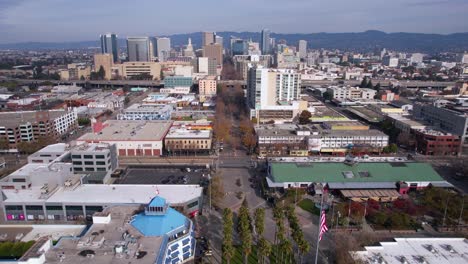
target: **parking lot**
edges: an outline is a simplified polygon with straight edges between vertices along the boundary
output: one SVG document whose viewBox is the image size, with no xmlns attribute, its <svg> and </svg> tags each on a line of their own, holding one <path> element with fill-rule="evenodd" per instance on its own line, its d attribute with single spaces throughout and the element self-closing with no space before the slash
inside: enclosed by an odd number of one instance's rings
<svg viewBox="0 0 468 264">
<path fill-rule="evenodd" d="M 208 178 L 209 171 L 203 167 L 186 167 L 179 166 L 177 167 L 129 167 L 126 172 L 124 176 L 117 183 L 124 184 L 200 184 L 203 180 Z"/>
</svg>

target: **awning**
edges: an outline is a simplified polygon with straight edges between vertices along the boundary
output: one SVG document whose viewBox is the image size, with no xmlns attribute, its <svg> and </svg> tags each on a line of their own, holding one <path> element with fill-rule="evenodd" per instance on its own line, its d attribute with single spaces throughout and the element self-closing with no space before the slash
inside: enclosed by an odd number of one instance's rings
<svg viewBox="0 0 468 264">
<path fill-rule="evenodd" d="M 331 182 L 333 183 L 328 183 L 329 189 L 396 189 L 397 187 L 395 182 Z"/>
</svg>

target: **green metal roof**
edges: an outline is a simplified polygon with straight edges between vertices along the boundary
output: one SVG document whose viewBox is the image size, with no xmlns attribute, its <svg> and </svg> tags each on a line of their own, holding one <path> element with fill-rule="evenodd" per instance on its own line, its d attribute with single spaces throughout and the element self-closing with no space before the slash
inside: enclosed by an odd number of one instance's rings
<svg viewBox="0 0 468 264">
<path fill-rule="evenodd" d="M 278 183 L 285 182 L 380 182 L 418 181 L 419 182 L 425 181 L 429 182 L 444 181 L 438 173 L 433 169 L 431 165 L 426 163 L 410 162 L 387 163 L 385 162 L 366 162 L 350 165 L 338 162 L 295 163 L 286 163 L 279 162 L 275 163 L 271 163 L 271 177 L 273 181 Z M 345 174 L 351 175 L 352 177 L 345 177 Z"/>
</svg>

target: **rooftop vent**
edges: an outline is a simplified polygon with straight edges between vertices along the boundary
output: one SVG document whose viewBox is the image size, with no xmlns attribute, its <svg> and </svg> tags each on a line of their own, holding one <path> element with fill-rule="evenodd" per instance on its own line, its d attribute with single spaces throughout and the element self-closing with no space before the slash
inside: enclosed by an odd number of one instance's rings
<svg viewBox="0 0 468 264">
<path fill-rule="evenodd" d="M 370 173 L 367 171 L 359 171 L 358 173 L 361 178 L 367 178 L 371 177 Z"/>
<path fill-rule="evenodd" d="M 407 167 L 407 164 L 403 162 L 390 162 L 389 164 L 393 167 Z"/>
<path fill-rule="evenodd" d="M 351 179 L 354 178 L 354 173 L 351 171 L 344 171 L 342 172 L 343 176 L 347 179 Z"/>
</svg>

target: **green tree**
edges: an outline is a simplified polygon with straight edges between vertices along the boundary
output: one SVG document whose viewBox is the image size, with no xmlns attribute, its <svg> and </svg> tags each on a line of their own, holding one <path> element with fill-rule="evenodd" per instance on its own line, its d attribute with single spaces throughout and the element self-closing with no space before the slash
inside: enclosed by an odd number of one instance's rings
<svg viewBox="0 0 468 264">
<path fill-rule="evenodd" d="M 300 115 L 299 118 L 299 123 L 302 124 L 307 124 L 311 122 L 310 119 L 312 116 L 312 115 L 309 111 L 305 110 L 303 110 Z"/>
<path fill-rule="evenodd" d="M 248 256 L 250 255 L 252 248 L 252 234 L 250 218 L 249 210 L 248 208 L 247 201 L 244 199 L 243 203 L 239 210 L 239 232 L 241 243 L 241 248 L 244 255 L 244 263 L 247 264 L 248 262 Z"/>
<path fill-rule="evenodd" d="M 85 117 L 81 117 L 79 118 L 78 119 L 78 125 L 81 126 L 85 126 L 90 125 L 91 121 L 89 118 Z"/>
<path fill-rule="evenodd" d="M 272 249 L 271 244 L 263 237 L 261 237 L 258 242 L 257 247 L 258 260 L 260 264 L 262 264 L 265 262 L 265 258 L 270 256 Z"/>
<path fill-rule="evenodd" d="M 374 88 L 371 80 L 370 79 L 367 83 L 366 89 L 367 88 L 373 89 Z"/>
<path fill-rule="evenodd" d="M 380 82 L 378 83 L 374 86 L 374 91 L 375 89 L 378 93 L 381 89 L 381 85 Z"/>
<path fill-rule="evenodd" d="M 232 212 L 229 208 L 225 208 L 223 212 L 223 232 L 224 236 L 223 237 L 222 252 L 224 260 L 229 264 L 235 252 L 235 248 L 233 246 L 233 216 Z"/>
<path fill-rule="evenodd" d="M 222 180 L 219 174 L 218 174 L 214 176 L 213 176 L 210 182 L 211 186 L 208 189 L 208 193 L 211 198 L 212 202 L 215 207 L 220 207 L 221 202 L 224 197 L 224 189 Z"/>
<path fill-rule="evenodd" d="M 323 93 L 322 96 L 324 99 L 325 100 L 329 101 L 333 99 L 333 94 L 330 92 L 327 91 Z"/>
<path fill-rule="evenodd" d="M 5 150 L 9 149 L 9 142 L 6 138 L 2 137 L 1 139 L 0 137 L 0 150 Z"/>
<path fill-rule="evenodd" d="M 364 77 L 362 81 L 361 82 L 360 86 L 358 87 L 362 88 L 366 88 L 368 84 L 368 80 L 367 77 Z"/>
<path fill-rule="evenodd" d="M 298 245 L 299 249 L 299 263 L 302 264 L 303 256 L 310 250 L 310 246 L 306 239 L 302 238 L 299 243 Z"/>
<path fill-rule="evenodd" d="M 262 235 L 263 237 L 264 230 L 264 226 L 265 212 L 264 208 L 257 208 L 254 213 L 255 223 L 254 221 L 255 228 L 257 235 L 257 241 Z"/>
<path fill-rule="evenodd" d="M 104 80 L 105 78 L 106 73 L 105 70 L 102 65 L 101 65 L 97 73 L 99 80 Z"/>
</svg>

